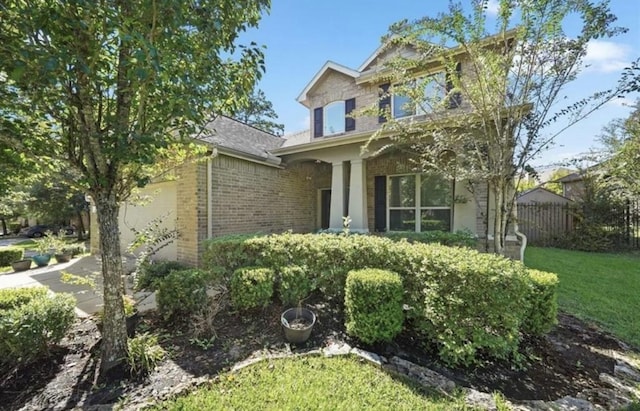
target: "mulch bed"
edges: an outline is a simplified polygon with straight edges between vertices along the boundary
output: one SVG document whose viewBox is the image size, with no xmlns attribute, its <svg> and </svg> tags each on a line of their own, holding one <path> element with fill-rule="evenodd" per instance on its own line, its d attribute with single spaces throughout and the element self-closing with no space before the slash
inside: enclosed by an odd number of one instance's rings
<svg viewBox="0 0 640 411">
<path fill-rule="evenodd" d="M 216 317 L 216 338 L 211 347 L 205 350 L 197 346 L 187 328 L 166 329 L 154 314 L 146 314 L 137 329 L 161 333 L 160 343 L 171 356 L 143 381 L 132 379 L 97 384 L 96 375 L 99 353 L 99 333 L 92 321 L 87 319 L 76 322 L 69 336 L 51 353 L 50 357 L 24 367 L 12 370 L 0 370 L 0 408 L 9 410 L 26 409 L 67 409 L 76 407 L 97 408 L 101 405 L 118 403 L 126 408 L 136 408 L 145 403 L 169 396 L 180 386 L 188 388 L 203 382 L 258 351 L 276 353 L 304 351 L 342 341 L 387 356 L 395 355 L 434 369 L 460 385 L 486 392 L 501 391 L 506 398 L 516 402 L 520 400 L 553 400 L 566 396 L 572 396 L 589 389 L 607 388 L 598 378 L 601 373 L 613 374 L 615 360 L 598 352 L 604 350 L 628 351 L 628 347 L 594 327 L 566 314 L 559 315 L 559 325 L 546 337 L 524 341 L 521 348 L 526 360 L 517 368 L 506 362 L 487 362 L 483 367 L 471 369 L 454 369 L 443 366 L 434 353 L 420 348 L 420 341 L 405 333 L 392 344 L 381 346 L 364 346 L 349 338 L 344 331 L 342 312 L 331 304 L 312 301 L 309 305 L 317 314 L 318 320 L 310 339 L 304 346 L 295 347 L 285 343 L 279 317 L 284 307 L 273 305 L 249 315 L 226 311 Z"/>
</svg>

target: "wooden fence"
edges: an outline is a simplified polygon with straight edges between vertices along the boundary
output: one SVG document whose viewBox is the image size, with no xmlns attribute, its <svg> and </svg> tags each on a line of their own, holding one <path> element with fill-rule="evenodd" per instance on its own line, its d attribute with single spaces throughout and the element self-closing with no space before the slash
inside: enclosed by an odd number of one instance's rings
<svg viewBox="0 0 640 411">
<path fill-rule="evenodd" d="M 558 240 L 565 238 L 586 222 L 597 225 L 601 230 L 610 234 L 610 238 L 614 243 L 615 248 L 622 249 L 640 249 L 640 200 L 634 200 L 595 209 L 588 209 L 579 204 L 570 203 L 566 204 L 560 203 L 538 203 L 518 204 L 518 216 L 519 228 L 527 237 L 529 245 L 550 246 L 558 244 Z"/>
</svg>

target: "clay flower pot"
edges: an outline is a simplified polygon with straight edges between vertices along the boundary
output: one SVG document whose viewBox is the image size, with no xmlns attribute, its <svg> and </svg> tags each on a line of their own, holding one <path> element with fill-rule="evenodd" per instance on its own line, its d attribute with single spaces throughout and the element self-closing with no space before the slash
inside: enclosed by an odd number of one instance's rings
<svg viewBox="0 0 640 411">
<path fill-rule="evenodd" d="M 12 269 L 13 267 L 14 272 L 18 272 L 25 271 L 31 268 L 32 260 L 30 259 L 24 259 L 22 260 L 16 261 L 11 263 Z"/>
</svg>

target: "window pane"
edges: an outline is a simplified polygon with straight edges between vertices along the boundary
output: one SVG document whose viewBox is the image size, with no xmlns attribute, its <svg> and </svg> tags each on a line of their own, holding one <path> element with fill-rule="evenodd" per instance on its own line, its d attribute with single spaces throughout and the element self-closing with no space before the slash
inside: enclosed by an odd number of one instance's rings
<svg viewBox="0 0 640 411">
<path fill-rule="evenodd" d="M 432 107 L 435 107 L 441 103 L 445 95 L 446 83 L 446 77 L 444 71 L 439 73 L 435 74 L 429 78 L 425 86 L 425 97 Z"/>
<path fill-rule="evenodd" d="M 389 189 L 390 195 L 389 207 L 415 207 L 415 175 L 408 175 L 406 176 L 397 176 L 388 178 L 390 187 Z"/>
<path fill-rule="evenodd" d="M 451 227 L 451 209 L 436 209 L 434 210 L 421 210 L 421 231 L 450 231 Z"/>
<path fill-rule="evenodd" d="M 389 227 L 390 231 L 415 231 L 415 210 L 389 210 Z"/>
<path fill-rule="evenodd" d="M 415 115 L 414 110 L 408 96 L 400 95 L 394 95 L 392 101 L 393 99 L 393 118 L 400 118 Z"/>
<path fill-rule="evenodd" d="M 452 182 L 436 174 L 425 174 L 421 176 L 421 207 L 436 206 L 450 206 L 452 198 Z"/>
<path fill-rule="evenodd" d="M 324 124 L 323 131 L 324 136 L 339 133 L 345 132 L 345 105 L 344 101 L 339 101 L 328 104 L 324 109 Z"/>
</svg>

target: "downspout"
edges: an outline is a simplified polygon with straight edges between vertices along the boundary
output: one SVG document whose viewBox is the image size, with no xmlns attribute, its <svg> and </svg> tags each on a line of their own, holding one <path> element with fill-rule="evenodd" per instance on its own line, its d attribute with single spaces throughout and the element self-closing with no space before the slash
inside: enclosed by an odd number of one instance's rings
<svg viewBox="0 0 640 411">
<path fill-rule="evenodd" d="M 519 228 L 517 214 L 517 205 L 514 205 L 512 209 L 513 222 L 514 226 L 514 234 L 519 238 L 521 242 L 520 253 L 520 261 L 524 264 L 524 257 L 525 251 L 527 244 L 527 239 L 526 235 L 519 231 Z"/>
<path fill-rule="evenodd" d="M 213 233 L 212 230 L 212 204 L 213 200 L 212 189 L 212 156 L 207 157 L 207 178 L 206 182 L 207 186 L 207 213 L 206 211 L 207 219 L 207 238 L 211 238 Z"/>
</svg>

